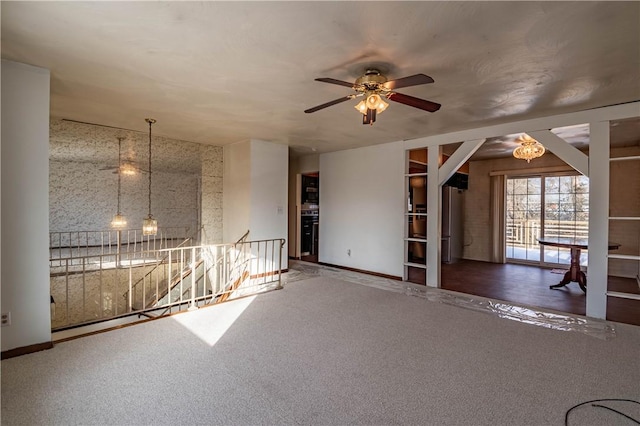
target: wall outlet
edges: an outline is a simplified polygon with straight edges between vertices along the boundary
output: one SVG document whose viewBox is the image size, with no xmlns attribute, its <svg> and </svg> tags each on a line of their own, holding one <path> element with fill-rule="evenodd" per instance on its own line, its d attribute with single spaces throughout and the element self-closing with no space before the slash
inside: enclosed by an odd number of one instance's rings
<svg viewBox="0 0 640 426">
<path fill-rule="evenodd" d="M 11 313 L 9 312 L 5 313 L 2 313 L 0 317 L 1 326 L 3 327 L 12 325 L 11 324 Z"/>
<path fill-rule="evenodd" d="M 351 256 L 351 250 L 349 249 L 347 249 L 347 255 L 350 256 Z"/>
</svg>

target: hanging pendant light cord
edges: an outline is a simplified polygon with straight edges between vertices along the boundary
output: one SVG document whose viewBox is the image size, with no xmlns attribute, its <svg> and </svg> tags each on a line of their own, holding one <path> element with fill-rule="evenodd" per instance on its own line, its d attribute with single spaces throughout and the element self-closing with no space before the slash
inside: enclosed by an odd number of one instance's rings
<svg viewBox="0 0 640 426">
<path fill-rule="evenodd" d="M 149 175 L 148 186 L 148 215 L 151 219 L 151 185 L 152 179 L 151 172 L 152 174 L 151 167 L 151 145 L 152 141 L 151 134 L 151 130 L 152 124 L 156 121 L 153 119 L 149 119 L 149 118 L 145 120 L 149 123 L 149 134 L 148 157 L 148 171 Z"/>
</svg>

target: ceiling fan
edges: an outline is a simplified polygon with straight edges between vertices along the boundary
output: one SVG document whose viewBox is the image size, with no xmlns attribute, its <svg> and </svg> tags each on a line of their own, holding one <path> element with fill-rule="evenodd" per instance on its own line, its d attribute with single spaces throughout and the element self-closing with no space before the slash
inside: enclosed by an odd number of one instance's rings
<svg viewBox="0 0 640 426">
<path fill-rule="evenodd" d="M 353 83 L 330 78 L 316 78 L 317 81 L 344 86 L 353 89 L 356 93 L 351 94 L 314 107 L 303 112 L 310 113 L 359 97 L 364 98 L 355 108 L 363 114 L 363 124 L 373 125 L 377 114 L 382 112 L 389 106 L 383 98 L 430 112 L 434 112 L 440 109 L 441 105 L 434 102 L 395 92 L 395 89 L 417 85 L 433 83 L 434 79 L 424 74 L 418 74 L 393 80 L 389 80 L 376 69 L 369 69 Z"/>
<path fill-rule="evenodd" d="M 98 169 L 102 171 L 107 170 L 113 170 L 113 174 L 121 173 L 123 175 L 136 175 L 140 173 L 147 173 L 147 170 L 141 168 L 135 165 L 135 163 L 131 161 L 123 161 L 120 166 L 109 166 Z"/>
<path fill-rule="evenodd" d="M 128 160 L 122 161 L 122 141 L 126 138 L 122 137 L 118 137 L 118 166 L 109 166 L 98 169 L 101 170 L 113 170 L 113 174 L 128 175 L 135 175 L 139 173 L 147 173 L 147 170 L 142 169 L 136 165 L 134 161 Z"/>
</svg>

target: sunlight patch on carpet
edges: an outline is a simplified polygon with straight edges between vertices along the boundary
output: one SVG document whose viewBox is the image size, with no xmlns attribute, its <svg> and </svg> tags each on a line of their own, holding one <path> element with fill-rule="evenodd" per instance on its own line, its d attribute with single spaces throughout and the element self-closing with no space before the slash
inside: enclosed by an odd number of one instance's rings
<svg viewBox="0 0 640 426">
<path fill-rule="evenodd" d="M 250 296 L 219 304 L 218 305 L 170 317 L 175 321 L 184 327 L 212 348 L 242 314 L 253 301 L 256 296 Z"/>
</svg>

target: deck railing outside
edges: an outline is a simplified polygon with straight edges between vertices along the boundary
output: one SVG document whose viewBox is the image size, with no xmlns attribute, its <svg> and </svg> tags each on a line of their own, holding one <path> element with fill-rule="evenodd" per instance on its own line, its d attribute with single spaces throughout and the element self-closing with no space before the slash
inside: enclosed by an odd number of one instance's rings
<svg viewBox="0 0 640 426">
<path fill-rule="evenodd" d="M 588 239 L 588 221 L 545 221 L 543 232 L 541 220 L 518 220 L 508 219 L 506 226 L 506 244 L 507 258 L 519 261 L 543 262 L 548 265 L 562 265 L 570 263 L 570 250 L 563 248 L 544 246 L 539 245 L 538 238 L 543 236 L 548 239 L 559 238 L 565 238 Z M 588 262 L 588 250 L 581 250 L 581 265 L 586 266 Z"/>
<path fill-rule="evenodd" d="M 506 232 L 506 244 L 523 247 L 534 245 L 538 245 L 538 238 L 542 237 L 541 232 L 542 227 L 540 220 L 514 220 L 512 219 L 507 221 Z M 546 221 L 544 225 L 544 233 L 545 238 L 569 238 L 588 239 L 588 221 Z"/>
</svg>

